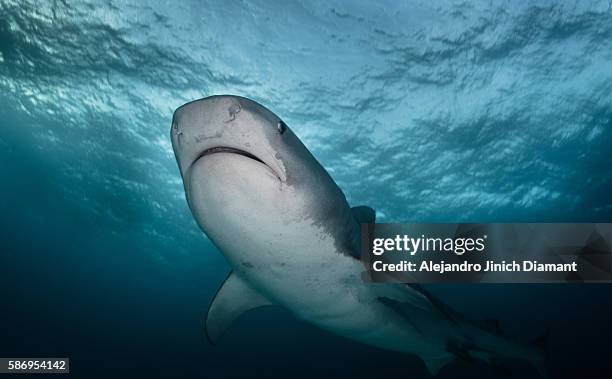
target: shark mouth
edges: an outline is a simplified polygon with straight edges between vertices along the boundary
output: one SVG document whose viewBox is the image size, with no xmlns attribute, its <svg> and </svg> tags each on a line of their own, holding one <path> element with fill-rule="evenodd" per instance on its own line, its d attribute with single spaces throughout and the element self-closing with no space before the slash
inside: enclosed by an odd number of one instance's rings
<svg viewBox="0 0 612 379">
<path fill-rule="evenodd" d="M 214 154 L 221 153 L 237 154 L 256 161 L 260 163 L 270 170 L 272 174 L 278 178 L 280 182 L 281 181 L 280 177 L 276 171 L 268 164 L 258 157 L 246 151 L 231 147 L 221 146 L 217 146 L 204 150 L 194 161 L 194 163 L 200 159 L 206 156 Z"/>
<path fill-rule="evenodd" d="M 241 155 L 246 157 L 257 161 L 267 166 L 265 162 L 256 156 L 246 151 L 230 147 L 216 146 L 218 147 L 214 147 L 204 150 L 199 156 L 196 160 L 208 155 L 211 155 L 217 153 L 228 153 Z"/>
</svg>

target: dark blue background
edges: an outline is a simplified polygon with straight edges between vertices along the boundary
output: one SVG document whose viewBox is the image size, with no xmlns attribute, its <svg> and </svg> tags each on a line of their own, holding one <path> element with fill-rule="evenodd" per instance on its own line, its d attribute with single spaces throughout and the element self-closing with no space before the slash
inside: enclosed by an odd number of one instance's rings
<svg viewBox="0 0 612 379">
<path fill-rule="evenodd" d="M 414 357 L 364 346 L 327 333 L 295 319 L 288 311 L 270 308 L 254 311 L 238 321 L 218 347 L 207 344 L 202 327 L 208 304 L 229 269 L 221 255 L 198 230 L 188 211 L 168 138 L 172 110 L 184 102 L 216 93 L 233 93 L 256 98 L 284 118 L 340 184 L 351 204 L 371 204 L 382 221 L 612 222 L 612 129 L 612 18 L 608 2 L 571 3 L 567 2 L 444 2 L 436 5 L 357 2 L 252 3 L 196 2 L 116 5 L 110 2 L 44 3 L 0 1 L 0 357 L 69 356 L 74 377 L 428 377 L 424 365 Z M 611 377 L 612 287 L 605 285 L 431 285 L 427 287 L 445 302 L 474 319 L 498 318 L 507 336 L 528 342 L 550 329 L 547 352 L 551 378 Z M 508 370 L 457 362 L 441 370 L 440 378 L 507 377 Z M 506 366 L 517 377 L 533 377 L 533 371 L 517 363 Z"/>
</svg>

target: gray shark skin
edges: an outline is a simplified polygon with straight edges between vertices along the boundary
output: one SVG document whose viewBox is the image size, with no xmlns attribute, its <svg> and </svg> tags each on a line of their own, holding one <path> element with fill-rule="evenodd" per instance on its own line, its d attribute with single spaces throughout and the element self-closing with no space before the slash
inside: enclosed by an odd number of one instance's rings
<svg viewBox="0 0 612 379">
<path fill-rule="evenodd" d="M 292 131 L 280 118 L 260 104 L 243 97 L 225 95 L 208 97 L 185 104 L 174 112 L 171 130 L 172 144 L 183 181 L 188 204 L 197 223 L 224 255 L 232 269 L 210 306 L 206 321 L 206 330 L 209 340 L 215 343 L 238 316 L 251 309 L 268 305 L 282 305 L 299 318 L 347 338 L 381 348 L 418 355 L 434 376 L 444 365 L 457 358 L 471 360 L 476 358 L 488 361 L 515 359 L 531 361 L 543 375 L 544 359 L 539 349 L 510 341 L 455 313 L 417 286 L 367 283 L 360 277 L 365 268 L 360 261 L 357 243 L 360 223 L 374 222 L 374 211 L 366 207 L 350 208 L 342 191 Z"/>
</svg>

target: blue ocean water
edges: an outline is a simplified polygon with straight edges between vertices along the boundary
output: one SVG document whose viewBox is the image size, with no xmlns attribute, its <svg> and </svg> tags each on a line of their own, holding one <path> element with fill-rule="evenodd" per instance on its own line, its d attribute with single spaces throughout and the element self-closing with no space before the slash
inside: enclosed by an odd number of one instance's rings
<svg viewBox="0 0 612 379">
<path fill-rule="evenodd" d="M 210 346 L 203 336 L 203 321 L 207 306 L 229 269 L 220 253 L 198 229 L 188 210 L 169 139 L 172 111 L 185 102 L 213 94 L 237 94 L 258 100 L 284 119 L 332 175 L 353 205 L 366 204 L 376 209 L 380 221 L 612 222 L 612 6 L 610 1 L 294 1 L 174 1 L 0 1 L 0 356 L 70 356 L 75 377 L 143 376 L 158 377 L 429 377 L 419 359 L 353 343 L 298 321 L 287 310 L 261 309 L 241 319 L 219 346 Z M 509 286 L 497 285 L 442 285 L 430 287 L 442 300 L 475 319 L 498 318 L 508 336 L 526 341 L 550 329 L 549 349 L 551 377 L 610 377 L 612 286 L 601 285 Z M 497 371 L 458 362 L 442 370 L 440 377 L 503 377 Z"/>
</svg>

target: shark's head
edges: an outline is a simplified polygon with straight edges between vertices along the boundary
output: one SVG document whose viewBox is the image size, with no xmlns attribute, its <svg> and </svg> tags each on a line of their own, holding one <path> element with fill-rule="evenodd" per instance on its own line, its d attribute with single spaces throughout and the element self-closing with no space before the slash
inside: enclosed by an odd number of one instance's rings
<svg viewBox="0 0 612 379">
<path fill-rule="evenodd" d="M 286 124 L 276 115 L 256 102 L 240 96 L 223 96 L 209 97 L 185 104 L 175 111 L 171 129 L 172 144 L 183 180 L 188 203 L 199 225 L 216 244 L 223 248 L 240 249 L 239 243 L 251 244 L 260 242 L 274 246 L 276 239 L 287 238 L 287 225 L 299 223 L 309 223 L 321 226 L 336 238 L 347 229 L 349 209 L 343 193 L 324 169 Z"/>
</svg>

